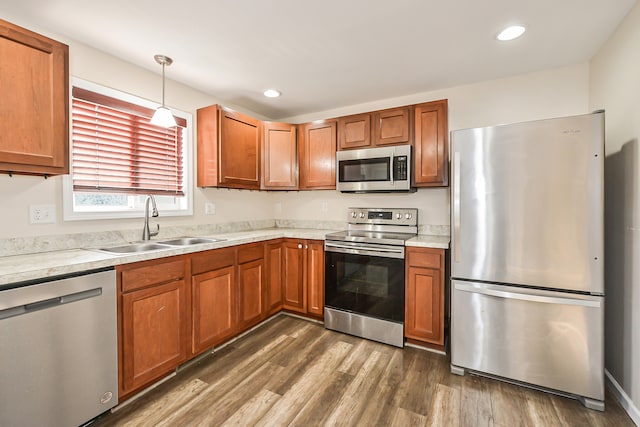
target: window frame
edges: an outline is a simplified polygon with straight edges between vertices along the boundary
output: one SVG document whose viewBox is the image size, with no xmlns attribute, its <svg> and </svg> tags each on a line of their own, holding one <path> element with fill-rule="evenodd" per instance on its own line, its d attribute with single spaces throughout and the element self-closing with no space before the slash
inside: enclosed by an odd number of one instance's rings
<svg viewBox="0 0 640 427">
<path fill-rule="evenodd" d="M 73 121 L 72 92 L 74 86 L 103 95 L 151 109 L 156 109 L 160 104 L 125 92 L 75 77 L 71 76 L 69 88 L 70 119 L 69 128 L 70 139 L 69 144 L 69 174 L 63 177 L 63 221 L 138 218 L 144 215 L 144 203 L 140 201 L 146 196 L 132 194 L 126 195 L 128 199 L 127 208 L 123 209 L 111 207 L 93 210 L 75 210 L 74 205 L 72 149 L 73 151 L 72 130 Z M 166 204 L 173 196 L 155 196 L 158 203 L 158 209 L 162 217 L 183 216 L 193 216 L 193 146 L 192 142 L 193 132 L 193 118 L 191 113 L 171 108 L 172 113 L 186 121 L 186 127 L 183 131 L 183 178 L 184 200 Z M 104 193 L 121 195 L 123 193 Z"/>
</svg>

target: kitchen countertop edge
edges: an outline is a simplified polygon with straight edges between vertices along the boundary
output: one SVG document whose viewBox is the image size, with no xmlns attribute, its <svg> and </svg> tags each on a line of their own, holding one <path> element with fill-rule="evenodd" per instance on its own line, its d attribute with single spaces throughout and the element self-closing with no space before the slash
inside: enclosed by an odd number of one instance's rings
<svg viewBox="0 0 640 427">
<path fill-rule="evenodd" d="M 290 238 L 324 240 L 326 234 L 333 232 L 338 230 L 300 229 L 273 228 L 229 233 L 221 233 L 209 236 L 197 236 L 225 239 L 215 242 L 188 246 L 174 247 L 153 251 L 120 255 L 104 253 L 95 248 L 77 249 L 0 257 L 0 288 L 17 283 L 35 280 L 41 280 L 86 271 L 142 261 L 186 254 L 281 238 Z M 405 246 L 440 248 L 445 249 L 449 248 L 449 236 L 441 236 L 419 235 L 407 241 Z"/>
</svg>

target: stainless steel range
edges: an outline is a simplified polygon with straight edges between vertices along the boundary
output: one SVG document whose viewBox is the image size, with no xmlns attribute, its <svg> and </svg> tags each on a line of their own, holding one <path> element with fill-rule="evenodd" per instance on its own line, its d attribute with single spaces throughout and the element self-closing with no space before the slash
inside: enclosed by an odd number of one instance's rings
<svg viewBox="0 0 640 427">
<path fill-rule="evenodd" d="M 404 315 L 405 241 L 417 235 L 417 209 L 353 208 L 348 209 L 348 230 L 329 234 L 325 238 L 325 296 L 324 323 L 326 328 L 401 347 L 404 345 Z"/>
</svg>

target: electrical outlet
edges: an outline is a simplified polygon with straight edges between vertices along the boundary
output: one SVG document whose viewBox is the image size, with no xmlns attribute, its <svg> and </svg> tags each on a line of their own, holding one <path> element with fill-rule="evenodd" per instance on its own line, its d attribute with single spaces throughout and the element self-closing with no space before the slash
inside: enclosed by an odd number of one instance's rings
<svg viewBox="0 0 640 427">
<path fill-rule="evenodd" d="M 274 208 L 276 213 L 281 213 L 282 211 L 282 203 L 280 202 L 276 202 Z"/>
<path fill-rule="evenodd" d="M 321 211 L 323 212 L 327 212 L 328 210 L 328 202 L 326 201 L 322 201 L 321 204 Z"/>
<path fill-rule="evenodd" d="M 205 214 L 210 215 L 214 215 L 216 212 L 216 207 L 214 203 L 207 202 L 206 204 L 205 202 Z"/>
<path fill-rule="evenodd" d="M 50 224 L 55 223 L 56 218 L 55 217 L 55 205 L 29 205 L 30 213 L 30 224 Z"/>
</svg>

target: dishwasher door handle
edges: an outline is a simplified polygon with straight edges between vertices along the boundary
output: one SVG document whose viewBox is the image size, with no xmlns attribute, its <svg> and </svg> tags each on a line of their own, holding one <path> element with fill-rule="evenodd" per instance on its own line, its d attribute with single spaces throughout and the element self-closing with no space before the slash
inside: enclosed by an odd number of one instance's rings
<svg viewBox="0 0 640 427">
<path fill-rule="evenodd" d="M 0 320 L 33 312 L 47 309 L 81 300 L 97 297 L 102 295 L 102 288 L 95 288 L 89 290 L 73 293 L 58 297 L 41 300 L 0 310 Z"/>
</svg>

